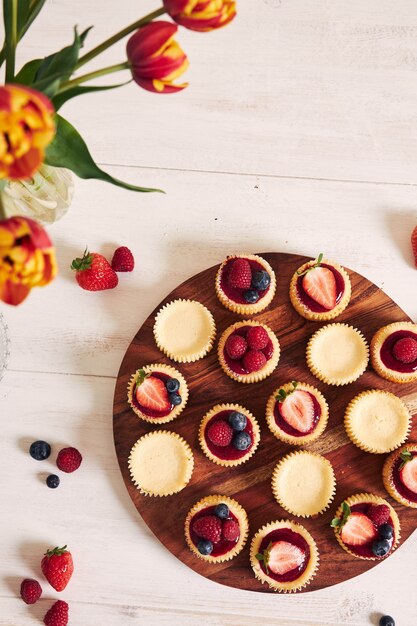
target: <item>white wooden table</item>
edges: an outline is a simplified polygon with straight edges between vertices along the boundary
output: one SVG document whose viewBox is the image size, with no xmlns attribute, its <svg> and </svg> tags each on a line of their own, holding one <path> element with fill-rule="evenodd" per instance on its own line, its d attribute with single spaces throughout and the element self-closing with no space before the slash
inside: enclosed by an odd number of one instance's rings
<svg viewBox="0 0 417 626">
<path fill-rule="evenodd" d="M 36 290 L 20 308 L 1 307 L 13 336 L 10 368 L 0 386 L 2 427 L 0 549 L 0 626 L 37 625 L 57 594 L 44 583 L 44 600 L 30 609 L 17 597 L 21 578 L 40 575 L 40 559 L 45 548 L 67 543 L 73 552 L 76 572 L 62 598 L 70 602 L 71 624 L 81 626 L 198 626 L 328 626 L 377 624 L 380 614 L 393 614 L 398 626 L 417 625 L 417 534 L 379 567 L 345 584 L 319 592 L 290 597 L 243 592 L 216 585 L 190 571 L 161 546 L 139 517 L 124 488 L 114 451 L 112 435 L 112 401 L 115 379 L 123 354 L 139 326 L 160 300 L 178 283 L 234 251 L 276 250 L 315 255 L 321 251 L 375 281 L 417 321 L 416 272 L 412 265 L 409 235 L 417 220 L 417 8 L 416 0 L 257 0 L 239 0 L 239 18 L 225 30 L 204 35 L 183 31 L 179 37 L 191 60 L 189 90 L 167 98 L 146 93 L 133 84 L 103 96 L 84 96 L 62 110 L 83 134 L 98 162 L 118 177 L 165 189 L 168 195 L 138 195 L 97 182 L 76 181 L 76 197 L 67 217 L 49 229 L 59 252 L 60 276 L 51 287 Z M 157 5 L 150 0 L 114 2 L 110 0 L 51 0 L 20 48 L 19 62 L 57 50 L 70 40 L 72 24 L 96 26 L 89 37 L 92 46 Z M 136 256 L 137 270 L 121 278 L 117 290 L 93 294 L 80 290 L 69 268 L 70 262 L 86 246 L 110 256 L 117 245 L 128 245 Z M 85 455 L 81 470 L 64 478 L 56 492 L 44 486 L 45 474 L 53 471 L 55 455 L 45 463 L 34 462 L 26 452 L 31 440 L 48 439 L 56 453 L 63 445 L 75 445 Z M 123 59 L 123 45 L 118 45 L 100 61 L 100 67 Z"/>
</svg>

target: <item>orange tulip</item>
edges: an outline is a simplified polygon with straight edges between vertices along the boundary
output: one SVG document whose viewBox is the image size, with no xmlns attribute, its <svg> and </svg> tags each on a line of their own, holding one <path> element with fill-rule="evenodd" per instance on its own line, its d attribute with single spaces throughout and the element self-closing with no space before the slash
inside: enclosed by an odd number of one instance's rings
<svg viewBox="0 0 417 626">
<path fill-rule="evenodd" d="M 0 222 L 0 299 L 9 304 L 18 305 L 28 296 L 32 287 L 46 285 L 54 279 L 57 273 L 57 267 L 54 248 L 45 230 L 36 221 L 23 217 L 13 217 Z"/>
<path fill-rule="evenodd" d="M 163 0 L 164 6 L 167 12 L 178 24 L 192 30 L 201 31 L 208 31 L 222 27 L 229 23 L 236 16 L 236 2 L 232 0 Z"/>
<path fill-rule="evenodd" d="M 173 93 L 184 89 L 189 83 L 174 84 L 175 80 L 184 73 L 189 64 L 187 57 L 177 42 L 172 40 L 178 29 L 178 27 L 170 22 L 156 21 L 148 24 L 136 31 L 129 40 L 127 46 L 127 54 L 133 77 L 136 83 L 146 90 L 158 93 Z"/>
<path fill-rule="evenodd" d="M 54 137 L 55 129 L 53 118 L 54 110 L 52 104 L 44 94 L 30 88 L 13 84 L 6 84 L 0 88 L 0 178 L 17 179 L 29 178 L 35 173 L 42 163 L 44 156 L 44 150 Z"/>
</svg>

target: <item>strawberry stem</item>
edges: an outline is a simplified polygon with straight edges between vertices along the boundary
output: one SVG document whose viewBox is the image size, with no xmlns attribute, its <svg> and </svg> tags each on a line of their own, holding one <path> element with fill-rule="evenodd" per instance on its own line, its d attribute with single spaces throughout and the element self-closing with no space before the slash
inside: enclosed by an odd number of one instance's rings
<svg viewBox="0 0 417 626">
<path fill-rule="evenodd" d="M 312 270 L 320 266 L 322 262 L 323 258 L 323 253 L 320 253 L 317 258 L 316 262 L 312 265 L 307 268 L 301 272 L 299 271 L 297 271 L 297 275 L 299 276 L 303 276 L 305 275 Z"/>
<path fill-rule="evenodd" d="M 67 545 L 64 545 L 62 548 L 56 547 L 52 549 L 48 549 L 45 554 L 45 556 L 48 556 L 49 558 L 55 555 L 56 556 L 60 556 L 65 553 L 68 552 L 67 547 Z"/>
<path fill-rule="evenodd" d="M 78 257 L 73 260 L 71 264 L 71 269 L 78 271 L 83 271 L 91 268 L 93 260 L 93 254 L 90 254 L 87 247 L 86 248 L 82 258 Z"/>
</svg>

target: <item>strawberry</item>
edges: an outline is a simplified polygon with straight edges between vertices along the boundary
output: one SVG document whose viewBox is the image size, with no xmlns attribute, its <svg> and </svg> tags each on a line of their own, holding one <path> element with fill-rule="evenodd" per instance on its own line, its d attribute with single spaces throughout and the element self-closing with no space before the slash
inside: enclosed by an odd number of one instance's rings
<svg viewBox="0 0 417 626">
<path fill-rule="evenodd" d="M 269 341 L 269 336 L 267 331 L 261 326 L 251 326 L 248 330 L 246 334 L 246 340 L 248 345 L 250 349 L 255 350 L 263 350 L 267 345 Z"/>
<path fill-rule="evenodd" d="M 58 454 L 56 462 L 58 468 L 62 471 L 67 473 L 71 473 L 77 470 L 81 464 L 82 460 L 82 456 L 76 448 L 72 447 L 68 447 L 61 450 Z"/>
<path fill-rule="evenodd" d="M 227 541 L 238 541 L 240 534 L 240 529 L 239 525 L 236 521 L 232 519 L 228 519 L 223 522 L 222 529 L 222 538 Z"/>
<path fill-rule="evenodd" d="M 393 353 L 396 359 L 401 362 L 407 364 L 411 363 L 417 359 L 417 342 L 414 338 L 410 337 L 405 337 L 396 341 L 393 347 Z"/>
<path fill-rule="evenodd" d="M 241 258 L 237 258 L 232 262 L 229 275 L 229 284 L 234 288 L 245 290 L 250 288 L 252 280 L 252 276 L 251 269 L 249 262 L 245 259 Z"/>
<path fill-rule="evenodd" d="M 254 350 L 250 350 L 246 352 L 243 358 L 243 365 L 246 371 L 250 373 L 251 372 L 259 371 L 266 363 L 266 358 L 262 351 Z"/>
<path fill-rule="evenodd" d="M 24 579 L 21 584 L 20 590 L 20 594 L 23 600 L 27 604 L 33 604 L 37 602 L 42 594 L 42 590 L 41 586 L 37 580 L 31 579 Z"/>
<path fill-rule="evenodd" d="M 378 505 L 372 504 L 367 511 L 367 515 L 377 527 L 387 523 L 390 517 L 390 510 L 388 506 L 384 504 Z"/>
<path fill-rule="evenodd" d="M 415 265 L 417 268 L 417 226 L 416 226 L 413 231 L 411 237 L 411 241 L 412 249 L 414 257 Z"/>
<path fill-rule="evenodd" d="M 231 442 L 233 437 L 233 430 L 231 426 L 224 420 L 218 420 L 209 426 L 207 431 L 207 435 L 211 442 L 216 445 L 222 447 L 228 446 Z"/>
<path fill-rule="evenodd" d="M 234 360 L 239 359 L 244 355 L 247 349 L 247 344 L 245 338 L 239 335 L 230 335 L 227 340 L 225 346 L 226 351 L 230 358 Z"/>
<path fill-rule="evenodd" d="M 220 520 L 217 516 L 213 515 L 206 515 L 194 521 L 192 527 L 193 532 L 198 536 L 202 538 L 216 543 L 220 541 L 222 532 L 222 525 Z"/>
<path fill-rule="evenodd" d="M 72 557 L 71 553 L 67 550 L 67 546 L 60 548 L 57 547 L 51 550 L 47 550 L 41 562 L 41 569 L 47 580 L 56 591 L 61 591 L 65 589 L 72 575 L 74 569 Z"/>
<path fill-rule="evenodd" d="M 337 298 L 337 290 L 335 277 L 332 271 L 326 267 L 317 266 L 307 272 L 304 276 L 302 282 L 303 287 L 308 296 L 325 309 L 330 310 L 335 307 Z"/>
<path fill-rule="evenodd" d="M 305 557 L 305 553 L 298 546 L 286 541 L 277 541 L 271 545 L 267 552 L 267 566 L 272 572 L 278 575 L 283 575 L 293 570 L 303 564 Z"/>
<path fill-rule="evenodd" d="M 68 604 L 64 601 L 58 600 L 48 611 L 45 615 L 43 621 L 46 626 L 67 626 L 68 622 L 68 614 L 69 608 Z"/>
<path fill-rule="evenodd" d="M 371 519 L 364 514 L 359 512 L 352 512 L 349 516 L 346 522 L 340 532 L 341 539 L 346 545 L 359 546 L 364 545 L 371 542 L 377 538 L 377 532 Z"/>
<path fill-rule="evenodd" d="M 116 272 L 129 272 L 133 271 L 134 267 L 134 258 L 132 252 L 125 245 L 116 249 L 113 255 L 111 265 L 112 269 Z"/>
<path fill-rule="evenodd" d="M 403 466 L 400 470 L 400 477 L 403 484 L 413 493 L 417 494 L 417 456 L 413 456 L 411 460 L 404 462 Z"/>
<path fill-rule="evenodd" d="M 154 376 L 145 376 L 141 383 L 139 378 L 135 393 L 137 402 L 142 406 L 150 410 L 157 412 L 168 412 L 171 408 L 171 404 L 168 397 L 168 392 L 164 383 L 162 380 Z"/>
<path fill-rule="evenodd" d="M 76 271 L 76 279 L 81 288 L 90 291 L 97 291 L 116 288 L 118 281 L 118 277 L 106 259 L 101 255 L 97 253 L 89 253 L 86 249 L 82 258 L 78 258 L 74 259 L 70 268 Z"/>
<path fill-rule="evenodd" d="M 284 400 L 280 403 L 279 407 L 280 413 L 284 420 L 293 428 L 299 432 L 306 433 L 310 431 L 314 423 L 315 415 L 315 409 L 314 402 L 311 396 L 308 392 L 300 390 L 295 390 L 287 395 Z"/>
</svg>

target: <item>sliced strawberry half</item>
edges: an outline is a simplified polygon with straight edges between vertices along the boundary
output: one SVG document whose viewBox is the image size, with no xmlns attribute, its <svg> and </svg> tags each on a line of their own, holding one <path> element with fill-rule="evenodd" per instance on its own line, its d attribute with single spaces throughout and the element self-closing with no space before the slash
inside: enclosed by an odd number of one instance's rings
<svg viewBox="0 0 417 626">
<path fill-rule="evenodd" d="M 365 514 L 358 512 L 352 512 L 349 516 L 341 531 L 340 535 L 343 542 L 348 545 L 355 546 L 361 546 L 371 542 L 377 538 L 377 531 L 372 521 Z"/>
<path fill-rule="evenodd" d="M 157 412 L 166 412 L 170 410 L 171 406 L 168 398 L 168 394 L 164 382 L 160 379 L 152 375 L 145 378 L 141 384 L 139 384 L 136 390 L 136 401 L 142 406 L 150 410 Z"/>
<path fill-rule="evenodd" d="M 296 390 L 291 393 L 281 402 L 279 407 L 281 415 L 286 422 L 294 429 L 302 433 L 306 433 L 310 431 L 314 423 L 315 413 L 315 408 L 313 399 L 308 392 L 300 390 Z"/>
<path fill-rule="evenodd" d="M 412 460 L 406 462 L 403 467 L 400 471 L 400 475 L 402 483 L 411 491 L 417 494 L 417 458 L 415 455 Z"/>
<path fill-rule="evenodd" d="M 336 306 L 337 294 L 337 289 L 335 276 L 331 270 L 327 268 L 319 266 L 309 271 L 304 275 L 302 283 L 305 292 L 317 303 L 329 311 Z"/>
<path fill-rule="evenodd" d="M 268 568 L 274 573 L 278 575 L 283 575 L 302 565 L 305 558 L 305 553 L 298 546 L 286 541 L 278 541 L 273 543 L 268 552 Z"/>
</svg>

